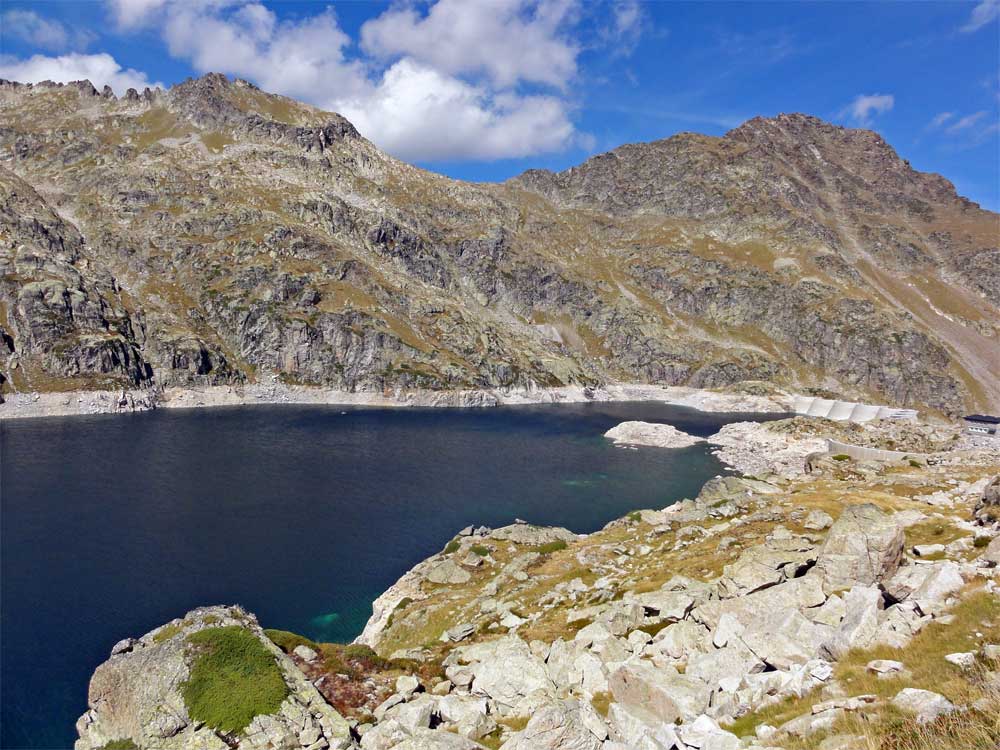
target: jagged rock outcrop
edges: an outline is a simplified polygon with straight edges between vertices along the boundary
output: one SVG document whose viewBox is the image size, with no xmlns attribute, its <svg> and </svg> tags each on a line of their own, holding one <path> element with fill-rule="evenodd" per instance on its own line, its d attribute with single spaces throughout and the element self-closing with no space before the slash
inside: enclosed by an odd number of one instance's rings
<svg viewBox="0 0 1000 750">
<path fill-rule="evenodd" d="M 137 639 L 130 638 L 116 644 L 109 660 L 97 668 L 91 680 L 88 696 L 89 710 L 77 721 L 78 739 L 75 750 L 98 750 L 111 743 L 129 743 L 136 748 L 227 750 L 264 750 L 268 748 L 346 748 L 352 744 L 348 724 L 323 698 L 289 658 L 265 636 L 254 616 L 237 607 L 214 606 L 198 609 Z M 273 659 L 278 678 L 284 683 L 284 698 L 274 712 L 250 716 L 244 729 L 211 725 L 212 720 L 192 710 L 189 690 L 198 659 L 212 647 L 197 640 L 196 634 L 227 632 L 227 628 L 249 635 L 251 644 L 259 643 L 263 660 Z M 240 666 L 230 662 L 247 657 L 242 643 L 226 656 L 228 668 L 234 673 L 218 676 L 227 683 L 214 686 L 213 701 L 237 701 L 262 689 L 259 675 L 250 673 L 239 682 Z M 206 710 L 199 702 L 197 711 Z"/>
<path fill-rule="evenodd" d="M 213 73 L 163 91 L 131 92 L 119 99 L 86 83 L 0 86 L 0 183 L 31 186 L 76 255 L 71 268 L 37 267 L 27 276 L 7 260 L 0 339 L 3 373 L 7 392 L 129 387 L 237 385 L 276 376 L 289 383 L 345 390 L 526 388 L 631 381 L 719 388 L 750 379 L 837 389 L 845 396 L 960 411 L 965 407 L 1000 408 L 991 366 L 999 348 L 997 217 L 960 198 L 944 178 L 915 172 L 875 133 L 840 128 L 800 114 L 754 119 L 721 138 L 684 134 L 652 143 L 625 146 L 558 175 L 534 171 L 501 185 L 463 184 L 404 165 L 377 150 L 343 118 Z M 67 314 L 66 295 L 86 302 L 69 326 L 51 322 Z M 41 239 L 17 235 L 6 253 L 12 257 Z M 12 300 L 23 298 L 24 311 L 14 328 Z"/>
</svg>

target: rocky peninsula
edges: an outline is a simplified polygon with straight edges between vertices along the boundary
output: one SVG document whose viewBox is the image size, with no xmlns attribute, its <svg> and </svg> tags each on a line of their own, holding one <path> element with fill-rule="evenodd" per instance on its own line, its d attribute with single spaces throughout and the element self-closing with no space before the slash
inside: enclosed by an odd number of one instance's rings
<svg viewBox="0 0 1000 750">
<path fill-rule="evenodd" d="M 961 750 L 997 746 L 1000 705 L 1000 449 L 972 443 L 944 425 L 875 423 L 858 427 L 799 417 L 752 427 L 731 426 L 709 439 L 735 460 L 758 468 L 754 475 L 717 477 L 694 498 L 660 509 L 639 509 L 587 536 L 521 522 L 497 529 L 468 527 L 407 573 L 374 603 L 372 618 L 355 644 L 318 644 L 295 634 L 261 629 L 253 615 L 233 606 L 198 609 L 136 640 L 118 643 L 91 681 L 89 710 L 80 718 L 77 750 L 120 748 L 283 748 L 389 750 L 735 750 L 742 748 L 845 750 L 891 747 Z M 864 462 L 813 448 L 815 440 L 843 438 L 847 432 L 872 444 L 921 447 L 920 459 Z"/>
</svg>

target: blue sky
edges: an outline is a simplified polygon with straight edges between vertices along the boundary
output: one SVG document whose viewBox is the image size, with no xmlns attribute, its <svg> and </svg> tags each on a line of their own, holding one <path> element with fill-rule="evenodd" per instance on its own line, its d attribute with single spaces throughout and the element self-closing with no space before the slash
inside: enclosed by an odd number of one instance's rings
<svg viewBox="0 0 1000 750">
<path fill-rule="evenodd" d="M 113 0 L 82 2 L 0 0 L 0 77 L 27 80 L 88 78 L 122 93 L 128 86 L 169 85 L 213 69 L 248 79 L 265 88 L 344 113 L 372 140 L 399 157 L 465 180 L 501 180 L 534 166 L 560 170 L 623 143 L 659 139 L 684 130 L 720 135 L 752 116 L 802 111 L 840 124 L 875 128 L 918 169 L 943 173 L 968 197 L 995 211 L 1000 207 L 1000 0 L 969 2 L 658 2 L 575 0 L 432 0 L 428 2 L 257 2 L 246 0 Z"/>
</svg>

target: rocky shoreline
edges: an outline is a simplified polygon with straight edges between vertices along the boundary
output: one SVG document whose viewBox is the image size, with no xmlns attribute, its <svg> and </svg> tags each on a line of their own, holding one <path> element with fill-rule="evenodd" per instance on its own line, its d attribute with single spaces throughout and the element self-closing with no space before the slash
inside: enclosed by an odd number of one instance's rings
<svg viewBox="0 0 1000 750">
<path fill-rule="evenodd" d="M 460 407 L 467 408 L 554 403 L 574 403 L 612 401 L 656 401 L 713 412 L 754 413 L 787 413 L 791 407 L 791 397 L 781 392 L 768 396 L 683 387 L 621 383 L 595 387 L 569 386 L 552 388 L 437 391 L 401 389 L 381 392 L 340 390 L 291 385 L 275 380 L 269 383 L 240 386 L 217 386 L 134 391 L 78 391 L 55 393 L 27 393 L 7 394 L 5 403 L 0 403 L 0 420 L 6 419 L 128 413 L 158 409 L 204 408 L 263 404 L 341 405 L 388 407 Z"/>
<path fill-rule="evenodd" d="M 696 497 L 662 509 L 640 509 L 589 535 L 519 522 L 499 529 L 469 527 L 407 573 L 374 603 L 372 618 L 354 645 L 317 644 L 290 633 L 261 630 L 253 616 L 235 607 L 197 610 L 138 639 L 121 642 L 95 674 L 76 750 L 121 747 L 418 750 L 852 750 L 880 747 L 886 738 L 915 737 L 907 748 L 966 748 L 1000 740 L 1000 587 L 1000 449 L 957 443 L 920 461 L 866 462 L 806 450 L 810 441 L 845 429 L 820 419 L 796 418 L 735 429 L 714 437 L 735 461 L 754 465 L 760 477 L 716 477 Z M 274 655 L 289 687 L 284 702 L 234 732 L 215 731 L 185 696 L 203 653 L 193 646 L 223 627 L 242 629 Z M 877 424 L 865 426 L 867 442 L 949 440 L 940 426 Z"/>
</svg>

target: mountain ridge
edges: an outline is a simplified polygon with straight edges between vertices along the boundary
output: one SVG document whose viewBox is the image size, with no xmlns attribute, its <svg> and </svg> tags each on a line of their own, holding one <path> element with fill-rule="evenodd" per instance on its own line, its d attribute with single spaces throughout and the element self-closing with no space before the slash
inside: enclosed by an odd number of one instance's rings
<svg viewBox="0 0 1000 750">
<path fill-rule="evenodd" d="M 214 73 L 160 91 L 100 94 L 90 83 L 26 85 L 0 81 L 0 225 L 7 240 L 0 249 L 0 367 L 5 392 L 237 384 L 275 375 L 289 383 L 350 390 L 512 388 L 633 382 L 725 388 L 746 379 L 946 411 L 1000 408 L 1000 387 L 989 366 L 999 357 L 1000 217 L 961 197 L 944 177 L 916 172 L 876 133 L 831 125 L 805 114 L 752 119 L 721 137 L 681 134 L 646 144 L 628 144 L 559 173 L 531 170 L 502 183 L 466 183 L 412 167 L 379 151 L 344 118 Z"/>
</svg>

